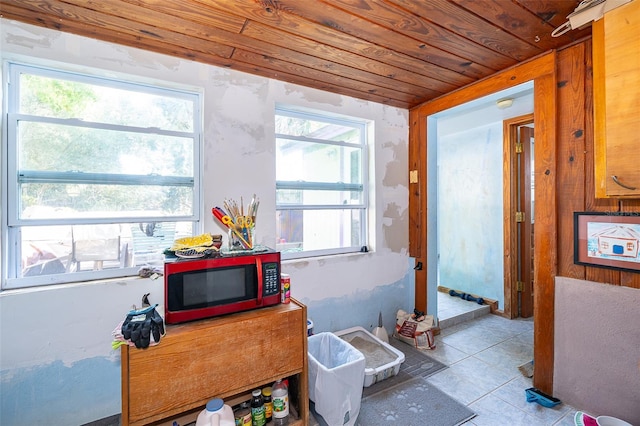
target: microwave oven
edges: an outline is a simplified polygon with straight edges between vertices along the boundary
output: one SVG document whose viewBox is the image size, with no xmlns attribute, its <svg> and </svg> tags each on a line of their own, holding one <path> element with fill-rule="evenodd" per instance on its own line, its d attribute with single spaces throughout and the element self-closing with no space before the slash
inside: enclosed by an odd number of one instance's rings
<svg viewBox="0 0 640 426">
<path fill-rule="evenodd" d="M 166 261 L 164 265 L 165 297 L 165 323 L 170 324 L 179 323 L 279 304 L 281 300 L 280 265 L 280 252 L 268 252 L 237 255 L 224 255 L 213 258 L 191 259 L 180 259 L 173 261 Z"/>
</svg>

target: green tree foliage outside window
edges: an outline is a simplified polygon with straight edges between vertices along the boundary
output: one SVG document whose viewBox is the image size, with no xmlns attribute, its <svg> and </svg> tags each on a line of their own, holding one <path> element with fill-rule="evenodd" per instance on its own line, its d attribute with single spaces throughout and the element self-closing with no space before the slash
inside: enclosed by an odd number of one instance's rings
<svg viewBox="0 0 640 426">
<path fill-rule="evenodd" d="M 23 251 L 13 258 L 13 265 L 23 264 L 28 246 L 37 251 L 43 243 L 30 240 L 25 235 L 36 233 L 33 227 L 39 227 L 40 233 L 53 232 L 52 225 L 121 224 L 152 221 L 198 222 L 198 181 L 200 132 L 201 126 L 199 121 L 200 95 L 196 93 L 12 63 L 9 67 L 9 107 L 7 117 L 9 155 L 4 166 L 9 173 L 9 190 L 8 211 L 2 213 L 10 236 Z M 3 277 L 20 278 L 20 265 L 4 270 Z M 60 245 L 73 245 L 68 240 Z"/>
</svg>

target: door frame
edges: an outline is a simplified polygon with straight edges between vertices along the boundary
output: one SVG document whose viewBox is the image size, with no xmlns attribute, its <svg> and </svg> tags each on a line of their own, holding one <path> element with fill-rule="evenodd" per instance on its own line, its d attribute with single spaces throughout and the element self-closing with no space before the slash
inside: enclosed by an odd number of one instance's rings
<svg viewBox="0 0 640 426">
<path fill-rule="evenodd" d="M 409 115 L 409 255 L 415 259 L 415 307 L 426 312 L 428 287 L 437 291 L 437 282 L 427 283 L 427 273 L 430 268 L 427 257 L 429 251 L 427 221 L 428 215 L 427 190 L 428 163 L 427 152 L 428 143 L 427 118 L 436 113 L 529 81 L 534 81 L 534 114 L 536 126 L 535 161 L 535 197 L 536 201 L 534 237 L 534 256 L 535 260 L 534 277 L 536 288 L 534 295 L 534 357 L 536 365 L 533 381 L 535 387 L 550 395 L 553 391 L 554 353 L 554 321 L 555 277 L 557 273 L 557 256 L 556 161 L 555 145 L 557 120 L 556 113 L 557 98 L 556 51 L 552 51 L 411 109 Z"/>
<path fill-rule="evenodd" d="M 518 244 L 517 233 L 517 224 L 514 212 L 516 211 L 518 194 L 513 183 L 513 176 L 517 173 L 515 161 L 516 153 L 514 142 L 518 140 L 520 126 L 534 122 L 534 113 L 523 115 L 503 120 L 503 212 L 504 260 L 504 304 L 503 313 L 506 318 L 512 319 L 519 316 L 518 288 L 515 284 L 518 274 L 518 257 L 516 248 Z M 532 219 L 525 215 L 525 220 Z"/>
</svg>

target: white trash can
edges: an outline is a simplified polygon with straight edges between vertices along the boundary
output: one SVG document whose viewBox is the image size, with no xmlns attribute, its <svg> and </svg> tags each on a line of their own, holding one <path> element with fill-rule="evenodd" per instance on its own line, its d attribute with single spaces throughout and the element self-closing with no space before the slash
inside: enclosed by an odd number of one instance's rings
<svg viewBox="0 0 640 426">
<path fill-rule="evenodd" d="M 309 399 L 315 403 L 315 410 L 327 424 L 334 426 L 346 425 L 354 426 L 360 409 L 365 371 L 365 356 L 350 344 L 332 333 L 323 332 L 308 337 L 308 359 Z"/>
</svg>

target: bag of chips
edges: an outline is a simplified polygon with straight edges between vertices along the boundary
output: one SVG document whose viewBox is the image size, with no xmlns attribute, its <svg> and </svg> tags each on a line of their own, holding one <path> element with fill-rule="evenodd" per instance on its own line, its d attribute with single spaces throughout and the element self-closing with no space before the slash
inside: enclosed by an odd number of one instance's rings
<svg viewBox="0 0 640 426">
<path fill-rule="evenodd" d="M 416 310 L 411 314 L 401 309 L 397 311 L 396 320 L 396 324 L 394 332 L 394 337 L 421 350 L 432 349 L 436 348 L 433 332 L 432 330 L 434 323 L 432 315 L 428 315 Z"/>
</svg>

